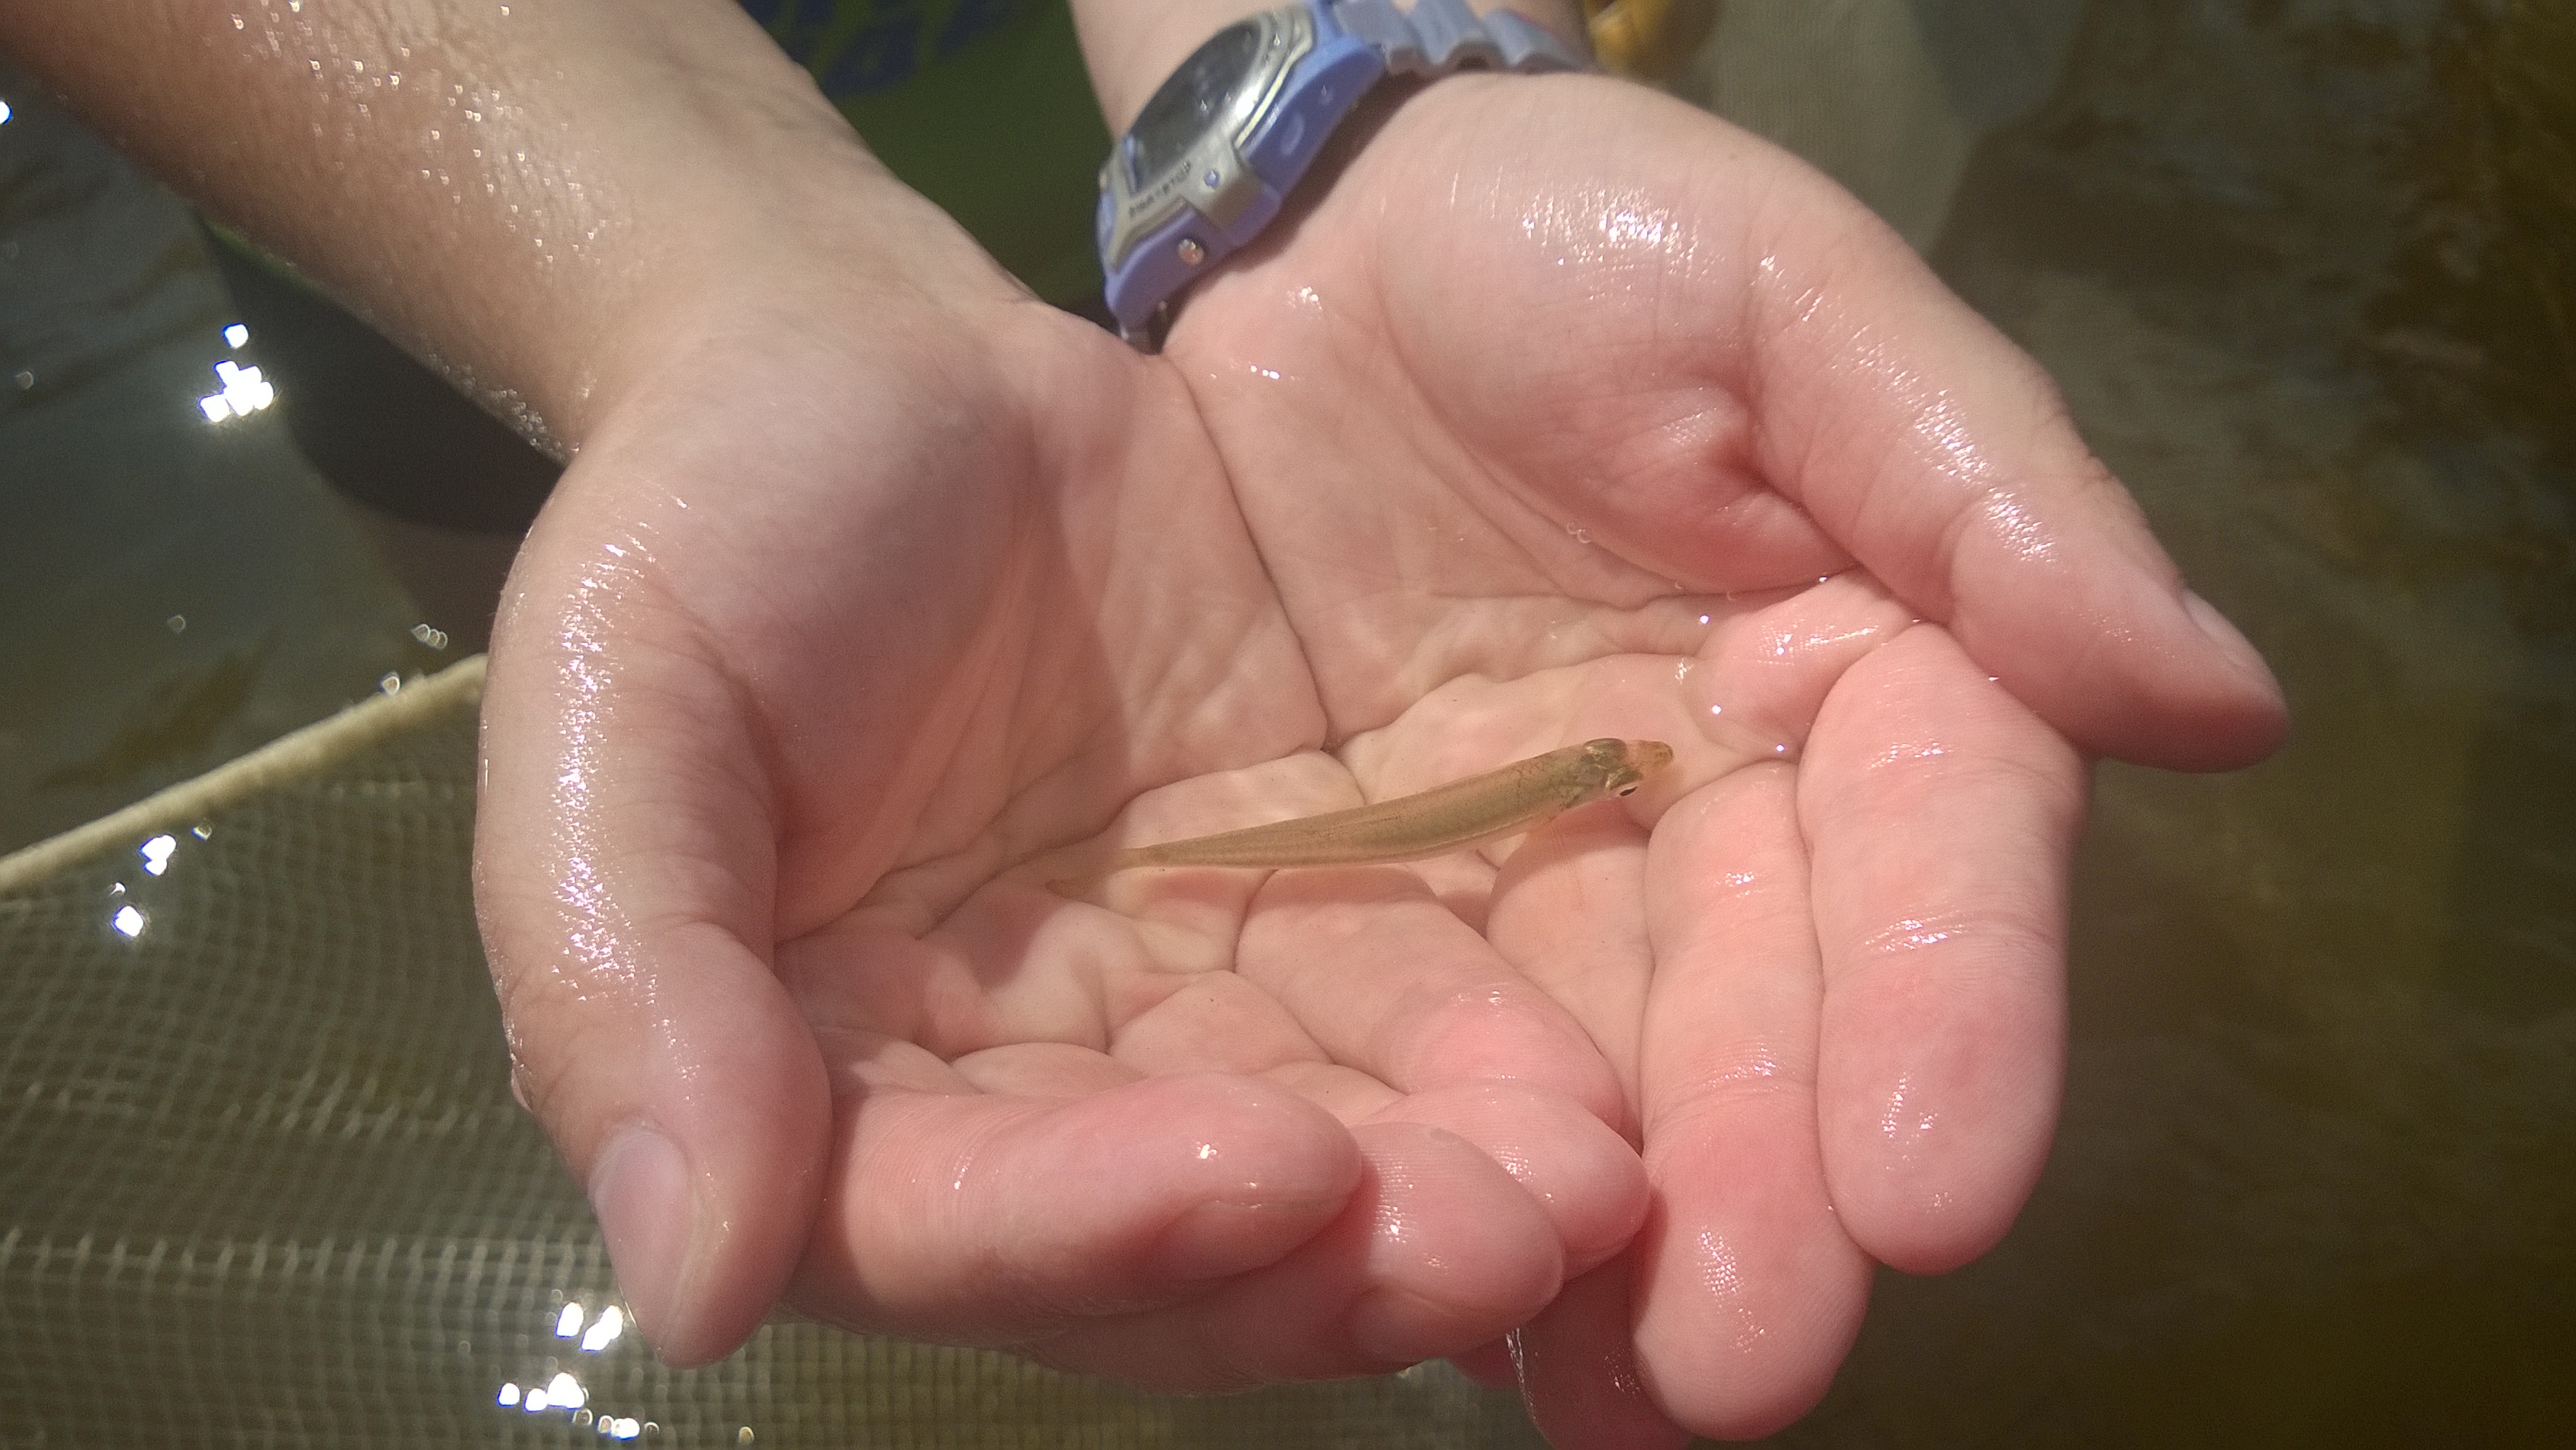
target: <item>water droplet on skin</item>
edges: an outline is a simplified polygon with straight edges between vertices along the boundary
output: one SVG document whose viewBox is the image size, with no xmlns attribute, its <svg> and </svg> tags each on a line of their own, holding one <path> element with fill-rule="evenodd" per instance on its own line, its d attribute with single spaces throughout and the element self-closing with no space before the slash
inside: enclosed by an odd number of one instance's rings
<svg viewBox="0 0 2576 1450">
<path fill-rule="evenodd" d="M 1579 543 L 1589 545 L 1592 541 L 1588 530 L 1568 524 L 1566 532 Z"/>
</svg>

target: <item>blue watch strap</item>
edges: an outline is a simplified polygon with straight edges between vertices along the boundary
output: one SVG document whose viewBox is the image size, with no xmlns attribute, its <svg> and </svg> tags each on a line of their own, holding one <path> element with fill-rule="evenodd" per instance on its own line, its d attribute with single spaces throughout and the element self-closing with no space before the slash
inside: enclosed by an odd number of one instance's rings
<svg viewBox="0 0 2576 1450">
<path fill-rule="evenodd" d="M 1329 11 L 1339 28 L 1371 44 L 1385 57 L 1390 74 L 1438 76 L 1472 64 L 1524 72 L 1583 69 L 1587 64 L 1544 28 L 1511 10 L 1498 10 L 1479 18 L 1463 0 L 1421 0 L 1407 13 L 1386 0 L 1335 0 Z"/>
<path fill-rule="evenodd" d="M 1502 9 L 1480 18 L 1463 0 L 1419 0 L 1408 12 L 1385 0 L 1303 0 L 1302 7 L 1316 18 L 1319 44 L 1302 72 L 1318 79 L 1314 94 L 1293 82 L 1281 108 L 1244 149 L 1259 187 L 1243 216 L 1220 221 L 1208 213 L 1188 211 L 1110 255 L 1114 213 L 1105 175 L 1099 229 L 1108 305 L 1124 338 L 1148 351 L 1158 346 L 1164 307 L 1199 276 L 1266 226 L 1329 133 L 1363 91 L 1385 74 L 1435 78 L 1471 66 L 1530 73 L 1589 69 L 1590 62 L 1526 16 Z"/>
</svg>

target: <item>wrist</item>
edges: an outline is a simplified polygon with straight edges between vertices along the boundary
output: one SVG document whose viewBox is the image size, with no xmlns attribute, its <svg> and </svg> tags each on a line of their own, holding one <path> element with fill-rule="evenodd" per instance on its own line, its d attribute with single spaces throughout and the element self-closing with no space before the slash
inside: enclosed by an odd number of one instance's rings
<svg viewBox="0 0 2576 1450">
<path fill-rule="evenodd" d="M 1347 155 L 1363 144 L 1348 123 L 1419 86 L 1384 84 L 1437 78 L 1465 68 L 1530 74 L 1585 69 L 1589 57 L 1514 8 L 1450 0 L 1304 0 L 1231 21 L 1194 48 L 1129 121 L 1101 168 L 1097 223 L 1108 305 L 1124 336 L 1144 351 L 1156 350 L 1176 298 L 1266 231 L 1304 186 L 1303 179 L 1331 151 Z"/>
<path fill-rule="evenodd" d="M 1018 290 L 958 226 L 879 164 L 808 77 L 728 0 L 646 5 L 630 13 L 634 32 L 550 88 L 521 87 L 531 106 L 504 112 L 504 132 L 448 158 L 457 176 L 453 243 L 412 272 L 379 251 L 342 284 L 398 336 L 432 357 L 461 387 L 563 455 L 577 451 L 601 419 L 714 332 L 757 325 L 750 319 L 851 315 L 845 296 L 870 290 L 916 296 L 1014 298 Z M 548 63 L 582 55 L 605 35 L 592 24 L 529 44 Z"/>
<path fill-rule="evenodd" d="M 713 165 L 657 177 L 653 196 L 635 203 L 625 237 L 591 261 L 577 326 L 536 361 L 550 389 L 547 417 L 575 448 L 607 414 L 667 380 L 666 371 L 768 329 L 830 329 L 852 347 L 881 325 L 939 314 L 953 326 L 1030 299 L 949 216 L 891 175 L 843 129 L 787 146 L 774 135 L 713 157 Z"/>
</svg>

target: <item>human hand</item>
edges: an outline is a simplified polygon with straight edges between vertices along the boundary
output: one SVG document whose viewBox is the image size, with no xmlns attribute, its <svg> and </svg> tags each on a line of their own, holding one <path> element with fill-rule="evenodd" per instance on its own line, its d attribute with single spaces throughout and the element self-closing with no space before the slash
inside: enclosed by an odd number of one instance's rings
<svg viewBox="0 0 2576 1450">
<path fill-rule="evenodd" d="M 1533 991 L 1518 1032 L 1462 1046 L 1430 1039 L 1413 1010 L 1233 967 L 1262 954 L 1217 935 L 1248 883 L 1202 884 L 1198 903 L 1164 893 L 1132 918 L 1057 898 L 1031 855 L 1099 829 L 1138 791 L 1178 781 L 1136 811 L 1180 824 L 1245 796 L 1288 807 L 1341 802 L 1351 775 L 1316 751 L 1325 715 L 1190 397 L 1172 370 L 954 260 L 891 275 L 835 253 L 845 228 L 819 195 L 814 216 L 711 277 L 668 288 L 631 387 L 593 404 L 598 419 L 521 555 L 497 630 L 487 701 L 477 889 L 523 1096 L 591 1187 L 626 1294 L 667 1358 L 695 1363 L 730 1349 L 777 1298 L 844 1325 L 1017 1350 L 1141 1383 L 1201 1387 L 1382 1369 L 1469 1347 L 1517 1325 L 1631 1237 L 1643 1206 L 1643 1172 L 1611 1127 L 1619 1087 L 1572 1019 Z M 1461 972 L 1502 973 L 1480 940 L 1400 875 L 1341 929 L 1357 951 L 1446 953 Z M 1470 1047 L 1523 1058 L 1509 1083 Z M 1386 983 L 1416 991 L 1436 980 L 1426 964 Z"/>
<path fill-rule="evenodd" d="M 2084 449 L 2036 366 L 1955 301 L 1885 227 L 1800 163 L 1685 106 L 1594 78 L 1458 77 L 1398 107 L 1311 207 L 1190 295 L 1167 350 L 1209 426 L 1342 754 L 1392 789 L 1537 748 L 1598 734 L 1666 738 L 1682 759 L 1628 818 L 1601 813 L 1542 832 L 1492 874 L 1455 861 L 1422 874 L 1527 990 L 1571 1014 L 1617 1074 L 1623 1098 L 1602 1116 L 1640 1142 L 1654 1206 L 1629 1254 L 1580 1281 L 1513 1340 L 1532 1412 L 1559 1445 L 1625 1445 L 1776 1429 L 1820 1396 L 1858 1327 L 1874 1262 L 1925 1273 L 1965 1263 L 2004 1233 L 2044 1162 L 2063 1060 L 2063 895 L 2089 751 L 2193 770 L 2250 763 L 2281 738 L 2281 698 L 2252 649 L 2181 583 L 2126 496 Z M 1284 878 L 1252 901 L 1243 940 L 1263 917 L 1328 888 Z"/>
</svg>

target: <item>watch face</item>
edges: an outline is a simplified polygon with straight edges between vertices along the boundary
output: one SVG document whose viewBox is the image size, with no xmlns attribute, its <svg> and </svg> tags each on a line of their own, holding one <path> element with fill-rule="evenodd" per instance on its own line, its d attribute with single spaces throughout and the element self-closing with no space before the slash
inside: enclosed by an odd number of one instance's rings
<svg viewBox="0 0 2576 1450">
<path fill-rule="evenodd" d="M 1307 5 L 1300 3 L 1261 13 L 1224 28 L 1198 48 L 1150 98 L 1103 167 L 1100 236 L 1103 265 L 1113 270 L 1123 265 L 1137 242 L 1192 210 L 1214 228 L 1228 227 L 1263 195 L 1264 180 L 1249 167 L 1239 149 L 1277 106 L 1298 65 L 1318 44 L 1318 28 Z"/>
<path fill-rule="evenodd" d="M 1226 27 L 1202 45 L 1172 75 L 1141 110 L 1130 129 L 1125 153 L 1130 188 L 1137 188 L 1182 157 L 1211 130 L 1231 120 L 1232 103 L 1255 81 L 1268 79 L 1260 64 L 1270 28 L 1257 16 Z"/>
</svg>

